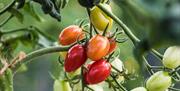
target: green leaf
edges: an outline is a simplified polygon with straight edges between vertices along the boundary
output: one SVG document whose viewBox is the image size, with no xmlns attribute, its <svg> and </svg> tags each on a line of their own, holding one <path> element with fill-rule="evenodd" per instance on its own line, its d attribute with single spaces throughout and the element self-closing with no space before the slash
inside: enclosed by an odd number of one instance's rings
<svg viewBox="0 0 180 91">
<path fill-rule="evenodd" d="M 62 3 L 61 8 L 63 8 L 68 4 L 69 0 L 63 0 Z"/>
<path fill-rule="evenodd" d="M 41 17 L 36 13 L 33 5 L 31 2 L 27 2 L 29 3 L 26 3 L 23 9 L 33 17 L 38 21 L 41 22 L 43 21 Z"/>
<path fill-rule="evenodd" d="M 11 14 L 12 14 L 17 18 L 19 22 L 23 23 L 24 18 L 23 14 L 16 9 L 12 8 L 8 10 Z"/>
</svg>

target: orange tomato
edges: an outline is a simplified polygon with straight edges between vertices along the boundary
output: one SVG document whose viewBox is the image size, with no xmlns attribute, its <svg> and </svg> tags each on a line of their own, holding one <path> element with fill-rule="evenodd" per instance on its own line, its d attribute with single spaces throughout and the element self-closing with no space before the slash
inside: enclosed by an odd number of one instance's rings
<svg viewBox="0 0 180 91">
<path fill-rule="evenodd" d="M 69 45 L 75 42 L 76 42 L 77 39 L 83 39 L 84 37 L 83 29 L 76 25 L 72 25 L 70 26 L 69 26 L 63 30 L 62 31 L 59 36 L 59 43 L 62 45 Z"/>
<path fill-rule="evenodd" d="M 106 56 L 106 55 L 109 51 L 110 45 L 109 41 L 106 37 L 99 35 L 97 35 L 93 37 L 89 40 L 87 47 L 87 54 L 88 58 L 89 58 L 95 61 L 100 59 L 105 56 Z"/>
</svg>

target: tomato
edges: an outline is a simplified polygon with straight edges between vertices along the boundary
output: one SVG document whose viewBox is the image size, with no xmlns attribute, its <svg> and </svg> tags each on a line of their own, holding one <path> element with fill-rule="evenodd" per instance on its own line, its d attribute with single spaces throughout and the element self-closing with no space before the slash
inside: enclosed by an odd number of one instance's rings
<svg viewBox="0 0 180 91">
<path fill-rule="evenodd" d="M 71 48 L 70 48 L 66 57 L 64 65 L 66 73 L 67 72 L 71 72 L 76 70 L 80 67 L 86 62 L 87 58 L 84 46 L 80 45 L 81 44 L 77 44 L 75 45 Z"/>
<path fill-rule="evenodd" d="M 87 56 L 91 59 L 95 61 L 96 60 L 98 60 L 107 55 L 108 51 L 109 51 L 110 45 L 109 41 L 106 37 L 99 35 L 95 35 L 97 36 L 92 37 L 89 41 L 87 45 Z"/>
<path fill-rule="evenodd" d="M 132 91 L 147 91 L 147 89 L 143 87 L 138 87 L 131 90 Z"/>
<path fill-rule="evenodd" d="M 56 80 L 55 79 L 54 84 L 53 90 L 54 89 L 53 91 L 72 91 L 71 87 L 70 86 L 69 82 L 68 82 L 61 80 Z"/>
<path fill-rule="evenodd" d="M 78 39 L 83 39 L 84 37 L 83 29 L 78 26 L 74 25 L 72 25 L 67 27 L 63 30 L 62 31 L 59 36 L 59 43 L 62 45 L 69 45 L 75 42 L 76 42 L 77 39 L 80 38 Z"/>
<path fill-rule="evenodd" d="M 165 52 L 163 58 L 163 65 L 168 68 L 173 69 L 179 66 L 180 66 L 180 47 L 178 46 L 171 46 L 173 47 L 169 47 Z"/>
<path fill-rule="evenodd" d="M 108 54 L 112 53 L 115 49 L 116 49 L 117 45 L 116 41 L 112 38 L 108 38 L 108 39 L 110 43 L 110 48 Z"/>
<path fill-rule="evenodd" d="M 150 77 L 147 81 L 146 83 L 146 87 L 148 90 L 149 91 L 166 91 L 164 90 L 168 89 L 168 86 L 169 88 L 172 82 L 171 78 L 168 73 L 168 72 L 159 71 L 157 72 Z"/>
<path fill-rule="evenodd" d="M 100 59 L 102 60 L 95 61 L 90 67 L 84 76 L 86 77 L 84 77 L 87 84 L 95 84 L 99 83 L 103 81 L 110 75 L 111 71 L 111 67 L 110 63 L 109 63 L 104 59 Z"/>
<path fill-rule="evenodd" d="M 101 10 L 96 6 L 95 7 L 91 9 L 90 14 L 90 19 L 92 23 L 98 30 L 103 31 L 104 31 L 107 25 L 109 24 L 108 28 L 106 29 L 110 30 L 112 28 L 113 22 L 112 18 L 111 18 L 108 16 Z M 104 3 L 103 5 L 108 9 L 106 10 L 110 10 L 108 11 L 112 12 L 110 5 Z"/>
</svg>

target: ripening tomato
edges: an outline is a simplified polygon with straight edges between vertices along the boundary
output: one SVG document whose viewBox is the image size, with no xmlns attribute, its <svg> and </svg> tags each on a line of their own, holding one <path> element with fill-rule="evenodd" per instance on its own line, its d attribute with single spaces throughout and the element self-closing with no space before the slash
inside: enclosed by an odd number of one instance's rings
<svg viewBox="0 0 180 91">
<path fill-rule="evenodd" d="M 132 91 L 147 91 L 147 89 L 143 87 L 138 87 L 131 90 Z"/>
<path fill-rule="evenodd" d="M 72 72 L 76 70 L 86 62 L 87 58 L 84 46 L 80 45 L 81 44 L 77 44 L 75 45 L 69 49 L 68 53 L 66 57 L 64 67 L 65 67 L 65 71 L 68 72 Z"/>
<path fill-rule="evenodd" d="M 168 73 L 168 72 L 159 71 L 157 72 L 150 77 L 147 81 L 146 83 L 146 87 L 148 90 L 149 91 L 166 91 L 164 90 L 168 89 L 168 87 L 170 87 L 172 82 L 171 78 Z"/>
<path fill-rule="evenodd" d="M 111 18 L 108 16 L 101 10 L 96 6 L 95 7 L 91 9 L 90 14 L 90 19 L 92 23 L 98 30 L 103 31 L 105 30 L 107 25 L 109 24 L 108 28 L 106 29 L 109 30 L 112 28 L 113 22 L 112 18 Z M 108 10 L 111 12 L 112 12 L 110 5 L 104 3 L 101 5 L 104 5 L 107 9 Z"/>
<path fill-rule="evenodd" d="M 169 47 L 165 52 L 163 58 L 163 65 L 168 68 L 173 69 L 179 66 L 180 66 L 180 47 L 178 46 L 171 46 L 173 47 Z"/>
<path fill-rule="evenodd" d="M 105 37 L 100 35 L 97 35 L 93 37 L 89 40 L 87 47 L 87 55 L 90 59 L 95 60 L 95 61 L 100 59 L 105 56 L 106 56 L 109 50 L 110 46 L 109 40 Z"/>
<path fill-rule="evenodd" d="M 112 53 L 116 48 L 117 47 L 117 43 L 116 43 L 115 39 L 111 38 L 108 38 L 108 39 L 110 43 L 110 48 L 108 54 Z"/>
<path fill-rule="evenodd" d="M 99 60 L 95 62 L 91 65 L 90 66 L 88 70 L 85 74 L 84 76 L 86 77 L 84 77 L 87 84 L 95 84 L 99 83 L 103 81 L 110 75 L 111 71 L 111 64 L 106 61 L 105 59 L 100 59 L 102 60 Z"/>
<path fill-rule="evenodd" d="M 74 25 L 72 25 L 67 27 L 63 30 L 62 31 L 59 36 L 59 43 L 62 45 L 69 45 L 75 42 L 76 42 L 77 39 L 83 39 L 84 37 L 83 29 L 78 26 Z"/>
</svg>

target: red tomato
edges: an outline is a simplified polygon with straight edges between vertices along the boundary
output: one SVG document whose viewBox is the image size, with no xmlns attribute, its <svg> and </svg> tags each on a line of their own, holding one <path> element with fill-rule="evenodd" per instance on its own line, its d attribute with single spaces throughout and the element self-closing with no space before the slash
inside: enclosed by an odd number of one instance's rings
<svg viewBox="0 0 180 91">
<path fill-rule="evenodd" d="M 111 53 L 116 49 L 117 45 L 116 41 L 112 38 L 108 38 L 108 39 L 110 43 L 110 48 L 108 54 Z"/>
<path fill-rule="evenodd" d="M 108 51 L 109 51 L 110 45 L 109 41 L 106 37 L 99 35 L 97 35 L 93 37 L 89 40 L 87 47 L 87 55 L 90 59 L 94 60 L 98 60 L 107 55 Z"/>
<path fill-rule="evenodd" d="M 106 61 L 105 59 L 100 59 L 102 60 L 99 60 L 95 62 L 91 65 L 90 66 L 87 72 L 86 74 L 85 72 L 84 79 L 85 77 L 85 82 L 88 84 L 95 84 L 99 83 L 103 81 L 110 75 L 111 71 L 111 64 Z"/>
<path fill-rule="evenodd" d="M 71 72 L 76 70 L 80 67 L 86 62 L 87 58 L 86 54 L 85 49 L 82 45 L 78 44 L 75 45 L 71 48 L 70 48 L 66 57 L 64 67 L 65 65 L 65 71 L 67 72 Z"/>
<path fill-rule="evenodd" d="M 84 38 L 82 37 L 84 37 L 82 28 L 79 28 L 81 27 L 74 25 L 70 25 L 72 26 L 69 26 L 63 30 L 62 31 L 59 36 L 59 43 L 62 45 L 69 45 L 75 42 L 76 42 L 77 38 L 82 39 Z"/>
</svg>

